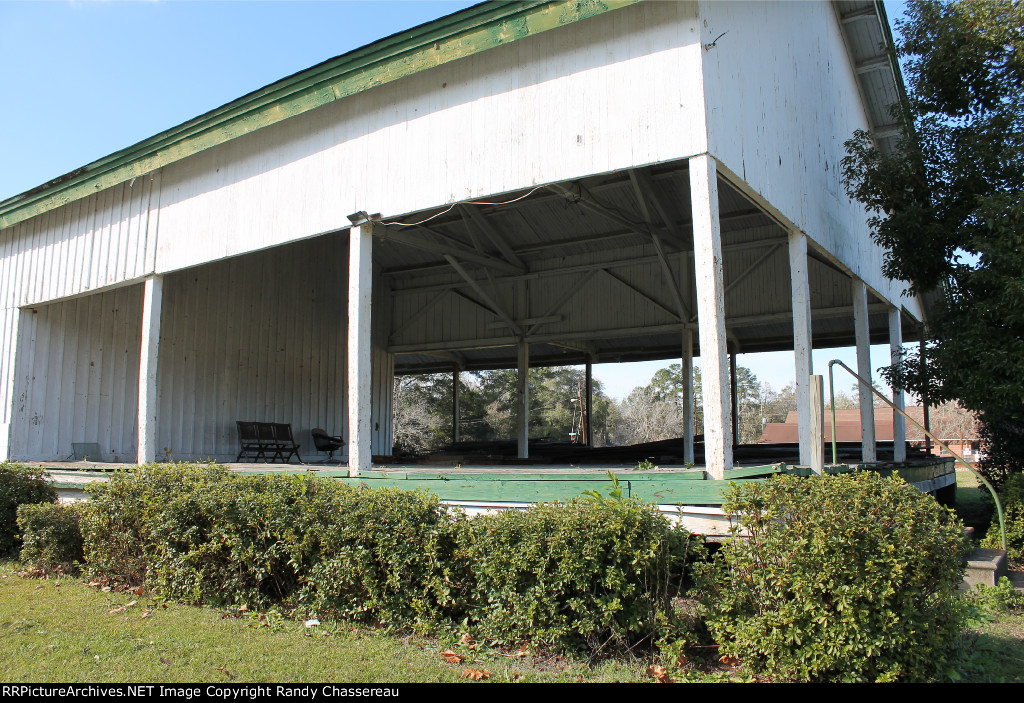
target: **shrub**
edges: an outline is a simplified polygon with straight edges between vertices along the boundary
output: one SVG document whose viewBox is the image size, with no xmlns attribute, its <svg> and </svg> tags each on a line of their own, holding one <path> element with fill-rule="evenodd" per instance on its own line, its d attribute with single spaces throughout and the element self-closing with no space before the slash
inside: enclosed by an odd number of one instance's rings
<svg viewBox="0 0 1024 703">
<path fill-rule="evenodd" d="M 91 497 L 85 504 L 81 518 L 81 526 L 87 570 L 92 576 L 105 576 L 124 583 L 137 586 L 145 583 L 160 535 L 154 533 L 154 520 L 181 491 L 200 493 L 207 489 L 211 490 L 228 475 L 226 469 L 218 465 L 155 464 L 148 466 L 140 466 L 131 471 L 115 473 L 107 482 L 91 484 L 87 489 Z"/>
<path fill-rule="evenodd" d="M 474 538 L 470 558 L 476 576 L 480 602 L 479 625 L 486 634 L 503 639 L 534 640 L 573 648 L 584 646 L 596 652 L 608 645 L 624 648 L 649 637 L 651 645 L 660 622 L 667 616 L 689 552 L 695 548 L 697 539 L 672 524 L 653 506 L 634 500 L 595 500 L 576 499 L 563 503 L 542 504 L 524 511 L 510 511 L 475 518 L 472 526 Z"/>
<path fill-rule="evenodd" d="M 295 607 L 306 613 L 436 629 L 464 627 L 473 622 L 493 637 L 526 639 L 599 649 L 608 641 L 626 645 L 651 635 L 670 612 L 671 586 L 677 583 L 695 539 L 662 516 L 656 507 L 629 500 L 577 500 L 468 520 L 462 512 L 443 506 L 434 494 L 393 489 L 358 488 L 310 476 L 269 475 L 241 476 L 212 465 L 142 466 L 94 488 L 81 520 L 85 557 L 92 574 L 135 585 L 147 584 L 168 596 L 189 602 Z"/>
<path fill-rule="evenodd" d="M 21 544 L 17 523 L 17 510 L 19 505 L 56 502 L 58 493 L 47 483 L 43 467 L 29 467 L 14 463 L 0 463 L 0 557 L 16 555 Z"/>
<path fill-rule="evenodd" d="M 469 534 L 464 518 L 441 506 L 435 496 L 392 489 L 362 490 L 310 476 L 276 474 L 243 476 L 214 465 L 141 466 L 136 472 L 116 475 L 110 482 L 95 489 L 83 525 L 90 572 L 133 584 L 145 583 L 167 595 L 190 603 L 239 604 L 260 607 L 283 603 L 342 616 L 399 623 L 436 622 L 464 611 L 468 596 L 470 572 L 461 554 Z"/>
<path fill-rule="evenodd" d="M 1024 474 L 1017 473 L 1009 477 L 999 490 L 999 496 L 1003 509 L 1006 534 L 1007 558 L 1016 564 L 1024 564 Z M 1001 545 L 998 515 L 993 514 L 990 525 L 982 542 L 983 547 L 1000 549 Z"/>
<path fill-rule="evenodd" d="M 235 603 L 264 607 L 287 600 L 298 588 L 302 565 L 293 561 L 293 547 L 299 539 L 299 522 L 309 493 L 321 484 L 303 477 L 280 474 L 245 476 L 225 472 L 211 473 L 202 472 L 190 476 L 155 512 L 150 521 L 153 537 L 147 582 L 164 593 L 190 603 L 230 604 Z"/>
<path fill-rule="evenodd" d="M 703 603 L 709 627 L 724 653 L 740 658 L 754 669 L 797 680 L 872 681 L 931 678 L 939 673 L 952 655 L 965 618 L 956 591 L 962 580 L 965 546 L 960 523 L 950 511 L 896 477 L 885 479 L 866 471 L 850 475 L 802 479 L 787 477 L 730 487 L 725 508 L 749 534 L 749 539 L 735 538 L 724 545 L 715 562 L 702 570 Z"/>
<path fill-rule="evenodd" d="M 83 541 L 79 523 L 81 511 L 81 504 L 64 505 L 57 503 L 25 504 L 18 507 L 17 521 L 24 538 L 20 559 L 25 563 L 47 572 L 76 573 L 83 559 Z"/>
<path fill-rule="evenodd" d="M 393 489 L 360 489 L 335 484 L 326 498 L 311 505 L 301 524 L 304 537 L 296 558 L 309 565 L 300 599 L 312 610 L 357 619 L 444 627 L 466 618 L 473 596 L 472 574 L 468 564 L 469 524 L 464 514 L 441 504 L 434 494 Z"/>
</svg>

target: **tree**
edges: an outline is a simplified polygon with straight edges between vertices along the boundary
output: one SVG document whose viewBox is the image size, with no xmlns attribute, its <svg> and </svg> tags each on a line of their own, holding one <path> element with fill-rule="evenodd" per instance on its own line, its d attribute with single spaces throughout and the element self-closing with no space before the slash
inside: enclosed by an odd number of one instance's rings
<svg viewBox="0 0 1024 703">
<path fill-rule="evenodd" d="M 395 445 L 401 449 L 417 453 L 438 449 L 452 441 L 452 374 L 425 374 L 396 377 L 393 400 Z M 462 373 L 460 383 L 460 440 L 479 441 L 514 438 L 517 430 L 517 373 L 514 369 Z M 531 438 L 568 439 L 571 430 L 580 423 L 579 396 L 585 394 L 584 371 L 577 367 L 530 368 L 530 434 Z M 604 393 L 600 382 L 594 379 L 592 393 L 592 419 L 595 445 L 607 444 L 612 404 Z"/>
<path fill-rule="evenodd" d="M 998 483 L 1011 472 L 1024 470 L 1024 455 L 1018 443 L 1024 434 L 1024 141 L 1024 4 L 1008 0 L 964 1 L 911 0 L 905 21 L 896 23 L 902 38 L 895 49 L 904 62 L 910 96 L 894 109 L 893 116 L 908 126 L 908 133 L 889 154 L 880 151 L 867 133 L 859 132 L 846 144 L 848 154 L 843 163 L 847 192 L 867 207 L 874 239 L 887 248 L 884 275 L 908 283 L 913 293 L 935 294 L 938 300 L 929 311 L 929 339 L 923 358 L 911 353 L 884 373 L 890 384 L 914 392 L 933 403 L 955 400 L 980 415 L 990 460 L 982 469 Z"/>
<path fill-rule="evenodd" d="M 680 437 L 683 430 L 683 381 L 681 364 L 676 363 L 658 370 L 646 386 L 637 387 L 618 406 L 618 421 L 613 432 L 616 444 L 631 444 Z M 756 443 L 762 435 L 764 423 L 784 421 L 789 409 L 795 409 L 795 395 L 789 386 L 780 394 L 775 392 L 769 384 L 760 384 L 756 376 L 748 367 L 737 367 L 738 443 Z M 693 380 L 694 426 L 695 434 L 703 434 L 702 383 L 699 367 L 695 367 Z"/>
</svg>

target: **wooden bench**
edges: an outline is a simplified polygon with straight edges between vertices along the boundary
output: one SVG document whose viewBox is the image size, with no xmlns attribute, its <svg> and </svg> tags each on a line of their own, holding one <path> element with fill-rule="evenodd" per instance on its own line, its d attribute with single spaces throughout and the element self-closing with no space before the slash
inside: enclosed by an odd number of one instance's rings
<svg viewBox="0 0 1024 703">
<path fill-rule="evenodd" d="M 235 462 L 240 462 L 244 457 L 256 462 L 261 458 L 268 463 L 274 462 L 289 463 L 293 455 L 302 463 L 299 451 L 300 445 L 295 442 L 290 424 L 284 423 L 249 422 L 237 421 L 240 446 L 240 450 Z"/>
</svg>

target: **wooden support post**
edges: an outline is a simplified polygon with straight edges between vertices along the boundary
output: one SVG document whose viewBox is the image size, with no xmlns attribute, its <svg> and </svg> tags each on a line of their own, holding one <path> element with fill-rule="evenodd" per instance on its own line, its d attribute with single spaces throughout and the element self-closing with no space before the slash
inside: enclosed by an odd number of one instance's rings
<svg viewBox="0 0 1024 703">
<path fill-rule="evenodd" d="M 158 431 L 157 417 L 158 401 L 158 391 L 157 378 L 161 319 L 163 276 L 153 275 L 146 278 L 144 283 L 140 362 L 138 384 L 138 437 L 137 458 L 138 464 L 149 464 L 155 462 Z"/>
<path fill-rule="evenodd" d="M 453 443 L 459 443 L 461 438 L 460 433 L 461 418 L 459 393 L 460 391 L 460 367 L 456 364 L 453 368 L 453 396 L 452 415 Z"/>
<path fill-rule="evenodd" d="M 926 367 L 925 353 L 927 333 L 927 327 L 922 324 L 919 346 L 920 361 L 922 374 L 923 379 L 928 377 L 925 375 Z M 929 432 L 931 431 L 930 418 L 930 400 L 926 394 L 923 394 L 921 398 L 923 413 L 923 427 Z M 924 441 L 926 453 L 931 454 L 931 438 L 925 433 Z"/>
<path fill-rule="evenodd" d="M 593 395 L 592 372 L 592 356 L 588 354 L 585 369 L 585 422 L 586 446 L 594 446 L 592 430 L 592 403 Z"/>
<path fill-rule="evenodd" d="M 517 395 L 517 415 L 518 457 L 524 459 L 529 457 L 529 385 L 528 379 L 529 371 L 529 345 L 525 338 L 521 338 L 518 343 Z"/>
<path fill-rule="evenodd" d="M 738 443 L 739 432 L 738 431 L 738 388 L 737 377 L 736 354 L 732 352 L 729 356 L 730 374 L 731 407 L 732 413 L 732 426 L 733 442 Z"/>
<path fill-rule="evenodd" d="M 891 363 L 895 365 L 900 362 L 902 355 L 902 342 L 901 311 L 897 306 L 889 310 L 889 334 Z M 906 422 L 904 417 L 897 412 L 893 411 L 893 436 L 894 462 L 906 462 Z M 905 410 L 904 391 L 894 389 L 893 404 L 900 410 Z"/>
<path fill-rule="evenodd" d="M 689 158 L 689 175 L 692 207 L 695 273 L 697 301 L 699 344 L 701 353 L 705 460 L 707 471 L 713 479 L 724 479 L 725 471 L 733 466 L 731 408 L 727 392 L 729 380 L 724 303 L 724 279 L 719 211 L 716 162 L 707 153 Z"/>
<path fill-rule="evenodd" d="M 868 314 L 867 287 L 862 281 L 854 279 L 852 289 L 857 362 L 858 375 L 869 382 L 873 382 L 870 355 L 870 327 Z M 861 425 L 862 451 L 862 461 L 867 462 L 877 461 L 874 415 L 874 404 L 873 393 L 858 382 L 858 389 Z"/>
<path fill-rule="evenodd" d="M 799 460 L 801 465 L 810 465 L 812 457 L 812 443 L 810 421 L 811 399 L 809 381 L 813 371 L 812 364 L 812 336 L 810 296 L 807 263 L 807 236 L 799 230 L 792 230 L 788 234 L 794 338 L 795 381 L 798 422 Z"/>
<path fill-rule="evenodd" d="M 811 399 L 810 413 L 812 446 L 811 455 L 811 468 L 814 473 L 820 475 L 824 474 L 824 410 L 823 375 L 811 375 L 809 379 L 809 387 Z"/>
<path fill-rule="evenodd" d="M 373 223 L 364 223 L 350 229 L 348 309 L 348 338 L 347 353 L 348 379 L 349 476 L 354 477 L 372 468 L 371 443 L 371 332 Z"/>
<path fill-rule="evenodd" d="M 684 463 L 694 465 L 694 398 L 693 388 L 694 384 L 693 363 L 693 333 L 692 329 L 685 329 L 682 336 L 682 373 L 683 387 L 682 391 L 683 417 Z"/>
</svg>

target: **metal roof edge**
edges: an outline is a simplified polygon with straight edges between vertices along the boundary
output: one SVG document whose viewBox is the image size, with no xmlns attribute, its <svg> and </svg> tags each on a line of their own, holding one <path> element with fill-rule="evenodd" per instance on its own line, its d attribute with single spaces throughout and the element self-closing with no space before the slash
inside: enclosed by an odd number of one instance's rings
<svg viewBox="0 0 1024 703">
<path fill-rule="evenodd" d="M 0 230 L 244 135 L 340 99 L 469 56 L 636 3 L 642 0 L 532 0 L 513 3 L 486 2 L 384 38 L 282 79 L 206 113 L 25 192 L 0 202 Z"/>
</svg>

